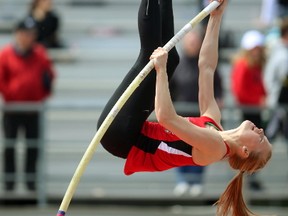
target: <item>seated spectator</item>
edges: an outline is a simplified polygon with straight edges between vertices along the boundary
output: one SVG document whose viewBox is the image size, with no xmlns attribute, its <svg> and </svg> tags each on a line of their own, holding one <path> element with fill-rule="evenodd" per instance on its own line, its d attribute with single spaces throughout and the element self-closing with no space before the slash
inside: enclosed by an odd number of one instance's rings
<svg viewBox="0 0 288 216">
<path fill-rule="evenodd" d="M 63 44 L 60 42 L 58 33 L 60 25 L 60 20 L 58 16 L 53 10 L 53 0 L 32 0 L 28 16 L 31 16 L 35 21 L 37 25 L 38 34 L 37 39 L 38 42 L 42 44 L 47 48 L 62 48 Z"/>
</svg>

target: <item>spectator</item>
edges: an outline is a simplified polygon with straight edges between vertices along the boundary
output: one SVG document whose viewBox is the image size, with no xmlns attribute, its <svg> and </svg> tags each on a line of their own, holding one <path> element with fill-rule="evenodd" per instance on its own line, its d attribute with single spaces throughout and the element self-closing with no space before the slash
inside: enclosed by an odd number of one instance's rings
<svg viewBox="0 0 288 216">
<path fill-rule="evenodd" d="M 232 64 L 232 91 L 235 97 L 237 103 L 241 106 L 252 106 L 258 109 L 255 111 L 242 107 L 242 120 L 249 120 L 255 123 L 256 127 L 263 127 L 263 124 L 261 116 L 261 109 L 265 106 L 266 92 L 264 86 L 264 82 L 262 74 L 265 61 L 264 40 L 264 36 L 260 32 L 255 30 L 251 30 L 246 32 L 243 36 L 241 42 L 241 50 L 237 56 Z M 262 189 L 261 183 L 256 178 L 254 174 L 249 180 L 249 185 L 251 189 L 258 190 Z"/>
<path fill-rule="evenodd" d="M 260 20 L 261 24 L 267 27 L 269 27 L 274 26 L 277 21 L 280 20 L 281 20 L 288 16 L 288 1 L 286 0 L 262 0 L 262 4 L 260 14 Z"/>
<path fill-rule="evenodd" d="M 279 13 L 278 11 L 278 16 L 282 19 L 284 19 L 288 17 L 288 1 L 286 0 L 278 0 L 278 9 Z"/>
<path fill-rule="evenodd" d="M 287 111 L 283 107 L 277 106 L 283 104 L 283 103 L 287 105 L 288 101 L 288 96 L 287 92 L 284 92 L 284 88 L 282 89 L 284 82 L 288 75 L 288 18 L 287 18 L 281 22 L 280 28 L 280 39 L 277 44 L 273 47 L 272 52 L 269 56 L 265 70 L 264 78 L 267 91 L 267 103 L 269 107 L 273 110 L 271 118 L 266 129 L 267 133 L 267 137 L 271 139 L 275 137 L 278 133 L 278 132 L 281 127 L 284 136 L 288 140 L 288 120 Z"/>
<path fill-rule="evenodd" d="M 259 20 L 260 18 L 260 24 L 264 26 L 265 27 L 273 26 L 275 22 L 277 15 L 277 0 L 262 0 L 261 10 L 260 11 L 260 15 Z"/>
<path fill-rule="evenodd" d="M 180 62 L 175 72 L 170 85 L 171 90 L 172 98 L 174 102 L 190 102 L 198 104 L 198 83 L 199 71 L 198 64 L 200 49 L 204 38 L 204 34 L 199 30 L 189 32 L 184 38 L 183 41 L 183 54 L 180 60 Z M 176 168 L 177 176 L 177 184 L 174 190 L 174 195 L 179 196 L 185 195 L 184 194 L 189 191 L 190 196 L 197 196 L 201 194 L 203 190 L 203 181 L 204 167 L 200 166 L 185 166 L 183 167 Z M 214 77 L 214 87 L 215 97 L 221 108 L 222 100 L 222 84 L 220 76 L 217 70 Z M 193 108 L 188 112 L 176 110 L 182 116 L 188 117 L 189 116 L 200 116 L 199 110 L 192 110 Z"/>
<path fill-rule="evenodd" d="M 272 51 L 270 50 L 277 44 L 280 39 L 281 35 L 279 27 L 281 22 L 287 18 L 288 16 L 288 1 L 286 0 L 262 0 L 262 5 L 260 15 L 260 27 L 265 29 L 266 33 L 265 43 L 266 45 L 266 51 L 269 56 Z"/>
<path fill-rule="evenodd" d="M 42 45 L 35 43 L 37 35 L 36 24 L 32 18 L 27 18 L 16 25 L 15 36 L 15 42 L 7 45 L 0 51 L 0 92 L 6 105 L 12 104 L 16 102 L 22 103 L 29 102 L 43 102 L 51 93 L 54 74 L 51 63 L 47 57 L 45 49 Z M 28 189 L 32 191 L 36 189 L 36 173 L 38 150 L 39 126 L 39 111 L 14 111 L 4 110 L 3 117 L 3 127 L 5 139 L 3 155 L 3 164 L 5 187 L 6 191 L 12 191 L 15 186 L 15 174 L 16 170 L 15 163 L 15 147 L 17 135 L 19 129 L 24 129 L 26 141 L 26 147 L 25 180 Z"/>
<path fill-rule="evenodd" d="M 60 20 L 58 16 L 53 10 L 53 0 L 32 0 L 29 12 L 29 16 L 30 16 L 36 21 L 37 25 L 38 32 L 37 41 L 41 43 L 47 48 L 62 48 L 63 46 L 58 37 L 60 24 Z"/>
</svg>

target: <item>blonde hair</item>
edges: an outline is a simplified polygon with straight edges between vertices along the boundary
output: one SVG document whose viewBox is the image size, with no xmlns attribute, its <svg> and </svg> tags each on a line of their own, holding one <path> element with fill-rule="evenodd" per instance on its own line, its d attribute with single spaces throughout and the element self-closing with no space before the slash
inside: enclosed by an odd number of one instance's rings
<svg viewBox="0 0 288 216">
<path fill-rule="evenodd" d="M 239 173 L 231 180 L 226 189 L 215 204 L 217 207 L 217 215 L 224 216 L 229 216 L 227 215 L 236 216 L 256 216 L 252 211 L 250 211 L 245 203 L 242 192 L 243 176 L 245 172 L 251 174 L 260 169 L 263 168 L 270 159 L 273 153 L 270 151 L 265 158 L 259 153 L 251 152 L 248 158 L 244 159 L 237 155 L 235 155 L 229 158 L 229 162 L 230 166 L 234 169 L 239 170 Z"/>
</svg>

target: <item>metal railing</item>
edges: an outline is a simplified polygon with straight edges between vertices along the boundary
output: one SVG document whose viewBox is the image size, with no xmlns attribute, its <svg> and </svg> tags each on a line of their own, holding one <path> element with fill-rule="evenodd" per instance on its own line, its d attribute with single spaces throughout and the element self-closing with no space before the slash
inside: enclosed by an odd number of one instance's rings
<svg viewBox="0 0 288 216">
<path fill-rule="evenodd" d="M 87 117 L 83 116 L 77 116 L 78 119 L 85 118 L 90 119 L 90 116 L 94 116 L 92 121 L 95 122 L 95 133 L 96 131 L 96 122 L 99 114 L 105 105 L 101 103 L 79 103 L 75 102 L 67 103 L 52 103 L 41 104 L 37 103 L 17 103 L 6 105 L 0 104 L 0 111 L 15 111 L 19 112 L 36 111 L 40 112 L 40 119 L 39 156 L 37 177 L 37 181 L 38 188 L 36 198 L 39 206 L 45 206 L 47 203 L 47 185 L 53 177 L 47 175 L 47 151 L 47 142 L 59 142 L 72 143 L 77 141 L 73 140 L 69 131 L 66 131 L 66 134 L 62 134 L 63 138 L 59 140 L 48 137 L 47 125 L 53 116 L 51 117 L 50 113 L 60 111 L 65 113 L 66 115 L 68 111 L 73 112 L 93 111 L 93 114 Z M 267 108 L 263 109 L 248 106 L 246 107 L 237 107 L 232 105 L 223 107 L 222 111 L 224 128 L 232 128 L 239 124 L 240 118 L 240 111 L 244 109 L 244 110 L 252 112 L 261 112 L 265 115 L 269 116 L 271 110 Z M 175 103 L 176 111 L 187 112 L 198 109 L 198 105 L 193 103 Z M 64 147 L 60 147 L 53 151 L 60 155 L 71 155 L 75 153 L 79 154 L 79 148 L 76 148 L 73 152 L 73 148 L 68 149 Z M 63 177 L 55 176 L 56 181 L 69 178 L 64 172 Z M 155 116 L 152 114 L 150 118 L 155 120 Z M 0 146 L 4 138 L 0 137 Z M 61 114 L 53 118 L 61 118 Z M 0 180 L 3 180 L 0 173 Z M 94 111 L 99 113 L 95 114 Z"/>
<path fill-rule="evenodd" d="M 40 206 L 44 206 L 47 202 L 46 198 L 45 183 L 45 153 L 44 155 L 45 147 L 45 113 L 46 105 L 42 103 L 10 103 L 12 104 L 2 105 L 1 104 L 0 109 L 1 111 L 10 112 L 24 113 L 25 112 L 38 112 L 39 114 L 39 137 L 36 143 L 37 143 L 38 151 L 39 151 L 37 168 L 38 170 L 36 176 L 31 176 L 28 178 L 31 178 L 36 177 L 37 181 L 36 183 L 38 188 L 37 193 L 37 201 L 39 205 Z M 4 138 L 4 136 L 0 141 L 2 140 L 3 142 Z M 17 140 L 13 140 L 14 143 Z M 16 176 L 13 177 L 16 178 Z"/>
</svg>

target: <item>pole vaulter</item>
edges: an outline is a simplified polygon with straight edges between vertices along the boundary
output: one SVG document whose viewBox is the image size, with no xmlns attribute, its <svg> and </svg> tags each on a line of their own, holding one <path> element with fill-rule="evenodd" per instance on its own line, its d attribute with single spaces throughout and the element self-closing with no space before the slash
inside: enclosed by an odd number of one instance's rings
<svg viewBox="0 0 288 216">
<path fill-rule="evenodd" d="M 90 143 L 79 164 L 72 178 L 64 196 L 57 214 L 57 216 L 65 216 L 68 209 L 70 203 L 82 176 L 86 168 L 91 160 L 96 148 L 99 143 L 116 116 L 131 95 L 149 73 L 153 70 L 154 66 L 153 60 L 150 60 L 128 87 L 115 104 L 103 122 Z M 201 11 L 188 23 L 173 37 L 169 40 L 163 48 L 168 52 L 191 30 L 200 22 L 221 4 L 217 1 L 213 1 Z"/>
</svg>

